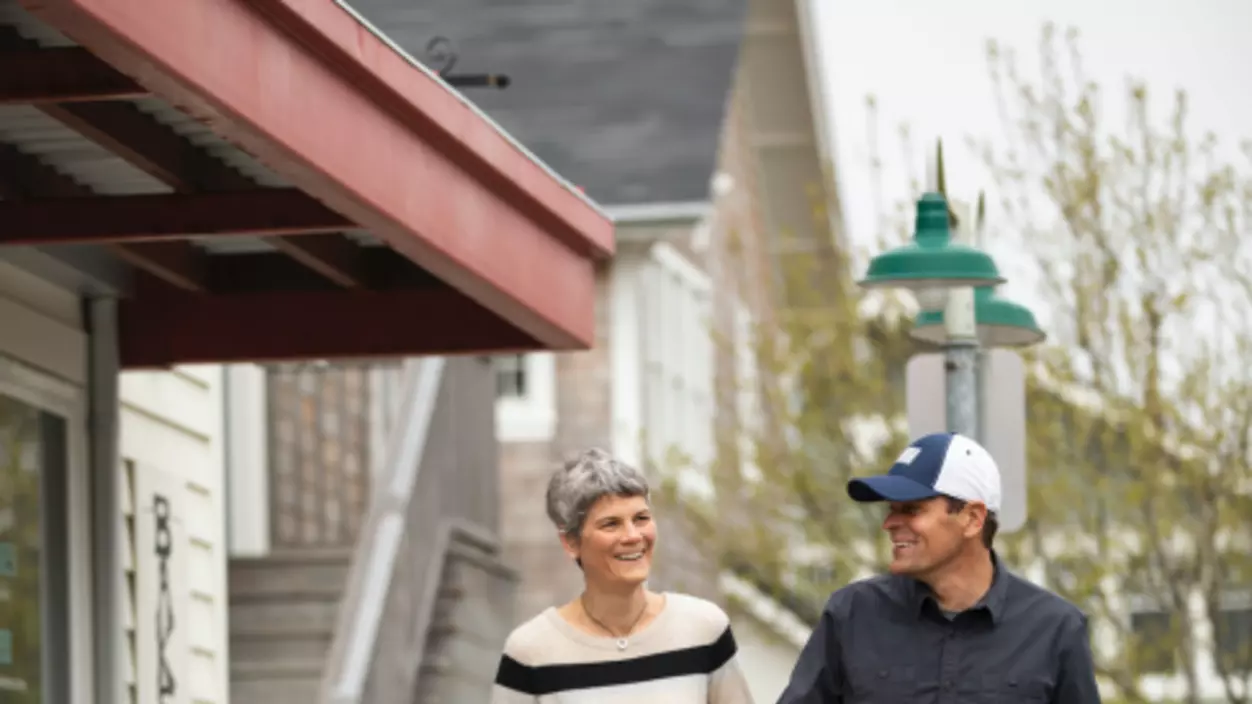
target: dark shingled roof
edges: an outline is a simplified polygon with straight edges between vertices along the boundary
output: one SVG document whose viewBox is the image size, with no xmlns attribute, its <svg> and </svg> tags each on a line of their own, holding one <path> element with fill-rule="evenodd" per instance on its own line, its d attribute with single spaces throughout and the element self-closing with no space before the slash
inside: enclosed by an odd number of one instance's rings
<svg viewBox="0 0 1252 704">
<path fill-rule="evenodd" d="M 615 205 L 708 200 L 709 181 L 715 167 L 721 126 L 743 27 L 746 0 L 348 0 L 352 7 L 407 52 L 425 62 L 425 46 L 438 35 L 452 40 L 459 57 L 452 73 L 504 73 L 513 81 L 508 89 L 464 88 L 465 95 L 553 169 L 603 205 Z"/>
</svg>

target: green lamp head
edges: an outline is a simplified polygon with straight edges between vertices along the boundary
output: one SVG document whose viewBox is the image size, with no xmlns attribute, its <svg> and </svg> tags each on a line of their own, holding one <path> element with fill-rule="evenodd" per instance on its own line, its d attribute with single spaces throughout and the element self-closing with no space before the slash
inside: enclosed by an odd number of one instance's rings
<svg viewBox="0 0 1252 704">
<path fill-rule="evenodd" d="M 986 347 L 1024 347 L 1042 342 L 1047 336 L 1039 327 L 1032 312 L 1025 307 L 997 296 L 992 286 L 983 286 L 975 289 L 975 317 L 980 343 Z M 936 345 L 942 345 L 947 339 L 943 310 L 922 311 L 909 334 L 916 339 Z"/>
<path fill-rule="evenodd" d="M 923 289 L 994 285 L 1004 282 L 993 259 L 987 254 L 975 248 L 951 241 L 949 211 L 946 199 L 939 193 L 926 193 L 918 200 L 913 242 L 874 257 L 871 261 L 865 278 L 858 283 L 865 288 L 887 287 Z"/>
</svg>

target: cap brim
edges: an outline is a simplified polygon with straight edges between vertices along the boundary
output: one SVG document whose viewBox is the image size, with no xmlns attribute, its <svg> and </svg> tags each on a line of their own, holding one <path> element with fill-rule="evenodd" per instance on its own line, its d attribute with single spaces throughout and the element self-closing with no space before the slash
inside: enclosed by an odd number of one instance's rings
<svg viewBox="0 0 1252 704">
<path fill-rule="evenodd" d="M 902 476 L 883 475 L 854 479 L 848 482 L 847 489 L 849 496 L 856 502 L 899 502 L 918 501 L 940 496 L 933 488 Z"/>
</svg>

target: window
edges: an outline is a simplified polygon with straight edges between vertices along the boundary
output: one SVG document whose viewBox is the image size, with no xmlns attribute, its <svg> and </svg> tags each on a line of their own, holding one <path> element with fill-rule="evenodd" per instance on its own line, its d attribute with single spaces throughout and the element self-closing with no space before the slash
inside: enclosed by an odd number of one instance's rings
<svg viewBox="0 0 1252 704">
<path fill-rule="evenodd" d="M 1138 670 L 1144 674 L 1169 674 L 1175 671 L 1175 653 L 1178 640 L 1172 615 L 1165 611 L 1153 610 L 1132 612 L 1130 621 L 1131 631 L 1134 637 L 1134 650 L 1133 657 Z"/>
<path fill-rule="evenodd" d="M 24 693 L 27 701 L 68 702 L 63 676 L 48 672 L 49 662 L 59 666 L 69 658 L 66 638 L 69 631 L 66 604 L 70 596 L 65 563 L 68 559 L 67 509 L 64 492 L 68 465 L 68 427 L 64 418 L 13 397 L 0 394 L 0 628 L 0 688 Z"/>
<path fill-rule="evenodd" d="M 525 364 L 525 355 L 511 355 L 495 358 L 496 398 L 524 398 L 527 391 L 527 378 Z"/>
<path fill-rule="evenodd" d="M 1240 608 L 1238 609 L 1224 609 L 1214 623 L 1215 656 L 1221 663 L 1225 669 L 1233 673 L 1252 673 L 1252 608 Z"/>
<path fill-rule="evenodd" d="M 495 358 L 496 400 L 495 408 L 497 439 L 502 442 L 530 442 L 551 440 L 556 429 L 555 358 L 552 353 L 532 353 L 523 355 L 509 355 Z"/>
</svg>

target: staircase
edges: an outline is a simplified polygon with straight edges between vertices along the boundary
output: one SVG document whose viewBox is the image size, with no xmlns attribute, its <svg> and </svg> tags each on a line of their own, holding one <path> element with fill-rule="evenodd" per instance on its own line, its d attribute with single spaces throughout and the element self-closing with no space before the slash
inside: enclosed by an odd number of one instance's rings
<svg viewBox="0 0 1252 704">
<path fill-rule="evenodd" d="M 418 676 L 415 704 L 446 704 L 456 702 L 488 702 L 503 643 L 501 624 L 513 624 L 513 605 L 518 576 L 502 563 L 496 553 L 464 533 L 454 532 L 449 544 L 433 620 L 427 638 L 426 648 Z"/>
<path fill-rule="evenodd" d="M 359 539 L 351 548 L 288 548 L 260 558 L 232 558 L 229 564 L 231 704 L 456 704 L 488 701 L 501 649 L 512 622 L 517 576 L 502 563 L 494 534 L 497 486 L 495 456 L 492 422 L 494 387 L 489 368 L 474 360 L 424 361 L 413 363 L 404 385 L 406 399 L 389 429 L 388 471 L 377 477 Z"/>
<path fill-rule="evenodd" d="M 326 660 L 350 563 L 350 551 L 328 549 L 295 551 L 258 558 L 235 558 L 230 560 L 229 574 L 230 608 L 231 702 L 235 704 L 311 704 L 318 699 Z"/>
<path fill-rule="evenodd" d="M 325 666 L 350 561 L 349 551 L 311 550 L 257 558 L 232 558 L 230 566 L 231 704 L 311 704 L 318 700 Z M 516 574 L 503 564 L 494 550 L 457 531 L 448 544 L 434 615 L 418 677 L 415 704 L 439 704 L 488 701 L 502 645 L 501 624 L 512 624 Z"/>
</svg>

